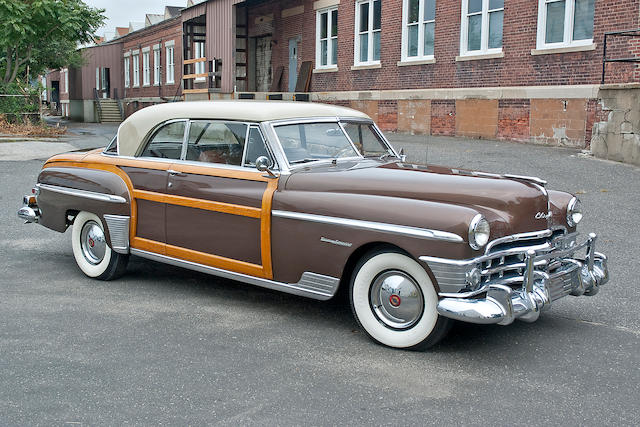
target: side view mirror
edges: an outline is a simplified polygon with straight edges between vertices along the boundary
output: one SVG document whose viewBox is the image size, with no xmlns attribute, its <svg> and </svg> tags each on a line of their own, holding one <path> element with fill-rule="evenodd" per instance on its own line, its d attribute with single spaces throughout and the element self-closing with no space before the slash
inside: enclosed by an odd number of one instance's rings
<svg viewBox="0 0 640 427">
<path fill-rule="evenodd" d="M 404 147 L 403 149 L 402 147 L 399 153 L 400 159 L 402 162 L 406 162 L 406 155 L 404 151 Z"/>
<path fill-rule="evenodd" d="M 257 170 L 261 172 L 265 172 L 269 175 L 265 175 L 265 176 L 273 178 L 277 176 L 270 170 L 272 166 L 273 166 L 271 161 L 268 157 L 264 156 L 259 156 L 256 160 L 255 165 Z"/>
</svg>

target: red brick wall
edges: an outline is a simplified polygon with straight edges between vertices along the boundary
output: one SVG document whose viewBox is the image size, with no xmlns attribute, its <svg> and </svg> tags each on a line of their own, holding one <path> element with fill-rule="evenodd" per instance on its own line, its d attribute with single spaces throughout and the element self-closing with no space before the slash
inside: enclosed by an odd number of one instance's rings
<svg viewBox="0 0 640 427">
<path fill-rule="evenodd" d="M 431 134 L 436 135 L 446 135 L 450 136 L 455 135 L 456 126 L 455 125 L 455 116 L 456 112 L 454 100 L 435 100 L 431 102 Z"/>
<path fill-rule="evenodd" d="M 529 140 L 530 134 L 529 130 L 530 104 L 530 100 L 526 99 L 512 99 L 508 100 L 499 100 L 498 105 L 498 129 L 497 138 L 524 142 Z"/>
<path fill-rule="evenodd" d="M 182 76 L 182 21 L 178 17 L 130 34 L 124 37 L 123 54 L 131 50 L 139 49 L 140 87 L 132 88 L 133 76 L 133 60 L 130 58 L 130 87 L 125 89 L 125 98 L 152 97 L 161 97 L 172 98 L 181 95 L 180 87 Z M 174 84 L 166 85 L 166 51 L 164 43 L 171 40 L 175 41 L 174 48 Z M 161 69 L 161 83 L 160 88 L 154 84 L 154 64 L 153 45 L 160 43 Z M 142 49 L 146 47 L 150 47 L 150 86 L 143 86 L 143 55 Z M 124 70 L 120 71 L 124 77 Z"/>
<path fill-rule="evenodd" d="M 600 82 L 602 52 L 604 32 L 636 28 L 640 26 L 640 0 L 599 0 L 595 2 L 594 35 L 595 51 L 540 55 L 531 55 L 531 50 L 536 48 L 538 0 L 512 0 L 505 2 L 503 44 L 504 58 L 467 61 L 455 61 L 459 53 L 461 0 L 437 0 L 436 11 L 435 64 L 417 65 L 398 67 L 401 47 L 401 0 L 382 0 L 381 69 L 352 71 L 354 40 L 354 1 L 343 1 L 338 5 L 338 73 L 313 74 L 312 91 L 328 91 L 465 87 L 518 86 L 596 84 Z M 275 21 L 273 68 L 284 65 L 283 82 L 286 82 L 288 62 L 288 37 L 302 33 L 299 61 L 315 61 L 315 13 L 312 0 L 304 0 L 305 14 L 285 19 L 280 18 L 280 10 L 301 4 L 293 1 L 277 2 L 273 1 L 250 7 L 250 15 L 273 13 Z M 610 83 L 632 78 L 640 81 L 640 72 L 635 64 L 623 72 L 612 72 Z M 640 43 L 629 47 L 625 55 L 630 54 L 629 49 L 640 49 Z"/>
</svg>

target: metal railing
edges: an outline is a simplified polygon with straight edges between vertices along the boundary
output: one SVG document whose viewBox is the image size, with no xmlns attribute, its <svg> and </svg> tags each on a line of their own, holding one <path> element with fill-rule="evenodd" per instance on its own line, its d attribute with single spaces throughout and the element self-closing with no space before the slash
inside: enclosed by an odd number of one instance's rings
<svg viewBox="0 0 640 427">
<path fill-rule="evenodd" d="M 607 58 L 607 38 L 618 37 L 640 37 L 640 28 L 637 29 L 621 31 L 609 32 L 604 33 L 603 55 L 602 64 L 602 69 L 601 84 L 605 84 L 606 70 L 606 63 L 640 63 L 640 57 L 638 56 L 631 57 L 613 58 Z"/>
<path fill-rule="evenodd" d="M 96 107 L 98 114 L 99 121 L 103 120 L 102 119 L 102 110 L 100 102 L 100 99 L 98 94 L 98 90 L 95 88 L 93 89 L 94 99 L 94 103 L 96 106 Z"/>
</svg>

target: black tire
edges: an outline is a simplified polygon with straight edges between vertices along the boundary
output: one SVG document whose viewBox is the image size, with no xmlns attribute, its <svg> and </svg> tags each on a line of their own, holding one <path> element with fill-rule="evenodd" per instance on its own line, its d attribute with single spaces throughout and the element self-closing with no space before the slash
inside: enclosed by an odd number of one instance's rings
<svg viewBox="0 0 640 427">
<path fill-rule="evenodd" d="M 452 320 L 439 315 L 436 309 L 438 298 L 436 290 L 429 276 L 421 265 L 412 258 L 397 250 L 389 249 L 379 249 L 367 253 L 356 265 L 351 278 L 349 290 L 351 308 L 355 318 L 362 330 L 376 343 L 390 347 L 408 350 L 421 351 L 433 346 L 446 336 L 452 325 Z"/>
</svg>

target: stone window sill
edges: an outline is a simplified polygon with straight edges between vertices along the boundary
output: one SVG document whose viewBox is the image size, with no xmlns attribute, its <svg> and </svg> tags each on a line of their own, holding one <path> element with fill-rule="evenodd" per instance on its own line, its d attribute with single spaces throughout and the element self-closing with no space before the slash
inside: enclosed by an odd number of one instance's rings
<svg viewBox="0 0 640 427">
<path fill-rule="evenodd" d="M 531 55 L 536 55 L 557 54 L 574 52 L 593 51 L 596 47 L 596 43 L 591 43 L 593 44 L 578 46 L 573 46 L 552 48 L 532 49 L 531 51 Z"/>
<path fill-rule="evenodd" d="M 381 67 L 381 63 L 379 63 L 375 64 L 357 65 L 352 66 L 351 69 L 352 70 L 363 70 L 376 69 L 380 69 Z"/>
<path fill-rule="evenodd" d="M 397 62 L 397 66 L 405 66 L 420 65 L 431 64 L 435 64 L 436 62 L 435 58 L 429 58 L 431 59 L 413 60 L 405 60 Z"/>
<path fill-rule="evenodd" d="M 314 75 L 315 74 L 322 73 L 329 73 L 338 72 L 338 68 L 336 67 L 333 67 L 329 68 L 317 68 L 313 70 Z"/>
<path fill-rule="evenodd" d="M 455 60 L 458 62 L 465 61 L 481 60 L 492 59 L 496 59 L 503 58 L 504 56 L 504 52 L 499 52 L 495 53 L 479 54 L 470 55 L 466 55 L 456 56 Z"/>
</svg>

